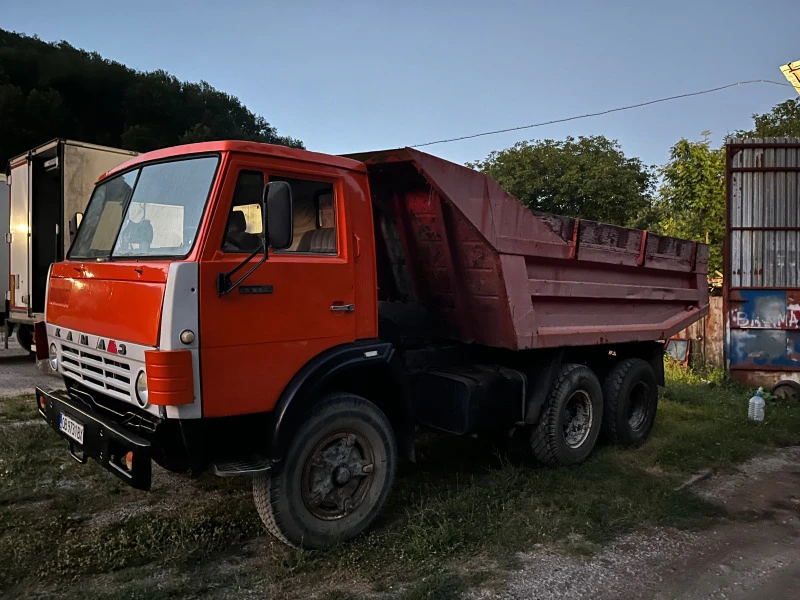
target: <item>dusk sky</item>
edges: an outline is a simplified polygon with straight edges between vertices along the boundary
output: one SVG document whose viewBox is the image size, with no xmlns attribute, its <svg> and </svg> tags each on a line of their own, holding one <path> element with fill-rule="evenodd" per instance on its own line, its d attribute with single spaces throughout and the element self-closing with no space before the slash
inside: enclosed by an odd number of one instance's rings
<svg viewBox="0 0 800 600">
<path fill-rule="evenodd" d="M 140 70 L 164 69 L 182 80 L 204 80 L 234 96 L 285 134 L 302 139 L 308 148 L 332 154 L 401 146 L 561 118 L 752 79 L 784 81 L 779 66 L 800 58 L 796 1 L 748 1 L 598 2 L 580 1 L 546 2 L 413 1 L 399 2 L 179 2 L 143 0 L 137 3 L 91 0 L 74 3 L 30 1 L 6 3 L 1 27 L 52 41 L 63 40 Z M 797 95 L 792 88 L 758 84 L 594 118 L 429 147 L 425 150 L 458 162 L 478 159 L 525 139 L 601 134 L 619 140 L 625 152 L 653 165 L 665 162 L 670 146 L 682 137 L 700 139 L 703 130 L 711 130 L 715 145 L 729 132 L 752 125 L 751 114 L 767 111 L 775 104 Z"/>
</svg>

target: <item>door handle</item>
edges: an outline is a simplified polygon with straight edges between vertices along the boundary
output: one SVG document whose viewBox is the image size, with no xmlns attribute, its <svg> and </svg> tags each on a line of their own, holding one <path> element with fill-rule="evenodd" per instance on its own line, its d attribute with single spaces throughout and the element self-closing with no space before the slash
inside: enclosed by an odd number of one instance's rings
<svg viewBox="0 0 800 600">
<path fill-rule="evenodd" d="M 337 312 L 352 312 L 356 309 L 354 304 L 335 304 L 330 307 L 330 311 Z"/>
</svg>

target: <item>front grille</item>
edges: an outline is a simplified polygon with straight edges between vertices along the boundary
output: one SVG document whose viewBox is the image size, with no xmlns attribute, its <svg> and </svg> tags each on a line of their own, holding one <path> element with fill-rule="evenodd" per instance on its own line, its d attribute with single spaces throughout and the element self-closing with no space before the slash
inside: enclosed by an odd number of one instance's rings
<svg viewBox="0 0 800 600">
<path fill-rule="evenodd" d="M 64 374 L 83 383 L 87 387 L 107 394 L 112 397 L 127 401 L 131 401 L 131 369 L 130 365 L 117 359 L 108 358 L 96 353 L 61 343 L 61 363 Z"/>
</svg>

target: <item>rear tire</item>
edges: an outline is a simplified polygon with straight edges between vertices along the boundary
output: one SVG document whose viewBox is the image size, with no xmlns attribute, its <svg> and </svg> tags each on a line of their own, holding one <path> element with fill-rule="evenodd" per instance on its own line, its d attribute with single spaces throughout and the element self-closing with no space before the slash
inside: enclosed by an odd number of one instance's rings
<svg viewBox="0 0 800 600">
<path fill-rule="evenodd" d="M 587 367 L 576 364 L 566 364 L 561 368 L 554 381 L 538 422 L 531 435 L 531 446 L 536 457 L 541 462 L 550 466 L 566 466 L 580 463 L 588 457 L 595 445 L 600 431 L 603 412 L 602 390 L 596 375 Z"/>
<path fill-rule="evenodd" d="M 786 400 L 791 400 L 796 401 L 800 400 L 800 383 L 792 380 L 784 380 L 777 383 L 773 388 L 771 392 L 773 396 Z"/>
<path fill-rule="evenodd" d="M 348 393 L 335 393 L 325 397 L 314 407 L 292 438 L 285 459 L 275 464 L 269 472 L 254 477 L 253 488 L 256 508 L 267 530 L 278 540 L 291 546 L 313 549 L 354 538 L 370 526 L 383 508 L 393 483 L 397 459 L 395 437 L 390 423 L 382 411 L 366 399 Z"/>
<path fill-rule="evenodd" d="M 658 389 L 654 370 L 648 362 L 637 358 L 628 358 L 620 361 L 612 368 L 605 381 L 603 390 L 604 400 L 604 408 L 603 429 L 604 437 L 614 444 L 626 446 L 638 446 L 644 443 L 649 436 L 655 421 L 658 402 Z"/>
<path fill-rule="evenodd" d="M 28 325 L 21 324 L 17 324 L 16 331 L 17 342 L 18 342 L 22 349 L 28 353 L 31 353 L 33 342 L 33 328 Z"/>
</svg>

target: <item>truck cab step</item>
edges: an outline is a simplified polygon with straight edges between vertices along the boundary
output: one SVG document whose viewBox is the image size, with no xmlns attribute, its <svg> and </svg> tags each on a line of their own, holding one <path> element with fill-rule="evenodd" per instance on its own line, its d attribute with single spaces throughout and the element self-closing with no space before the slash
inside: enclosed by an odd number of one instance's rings
<svg viewBox="0 0 800 600">
<path fill-rule="evenodd" d="M 215 475 L 222 477 L 226 477 L 262 473 L 268 471 L 271 466 L 271 462 L 261 457 L 254 456 L 247 459 L 241 460 L 220 460 L 211 464 L 211 472 Z"/>
</svg>

